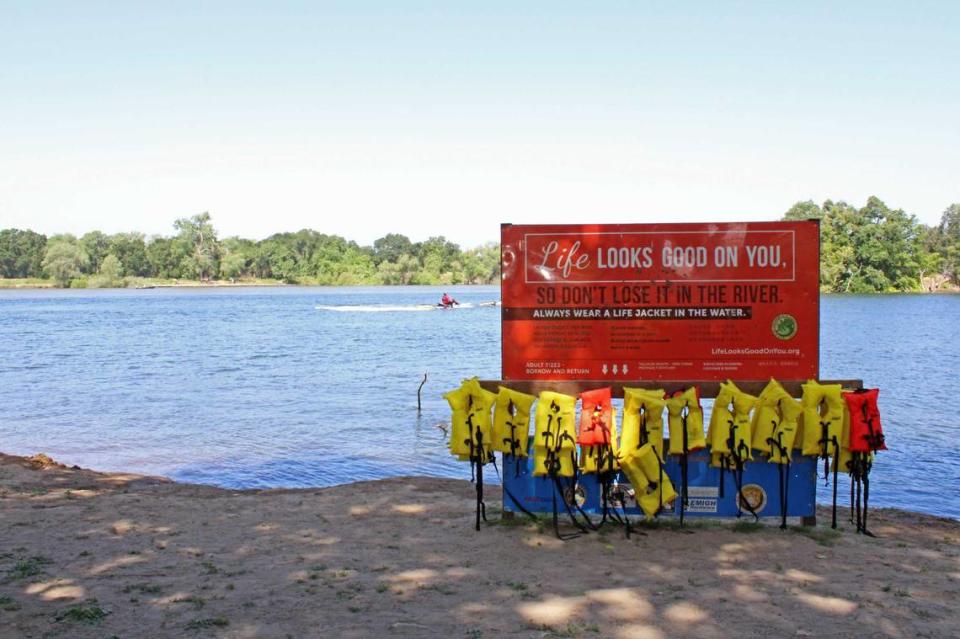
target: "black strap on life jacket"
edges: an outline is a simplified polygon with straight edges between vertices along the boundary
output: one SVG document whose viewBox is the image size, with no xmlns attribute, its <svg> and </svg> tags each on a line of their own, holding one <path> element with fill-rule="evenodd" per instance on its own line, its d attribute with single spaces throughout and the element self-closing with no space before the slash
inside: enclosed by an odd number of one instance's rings
<svg viewBox="0 0 960 639">
<path fill-rule="evenodd" d="M 571 463 L 574 468 L 574 475 L 570 480 L 570 485 L 569 492 L 573 507 L 577 510 L 583 518 L 583 524 L 579 525 L 586 533 L 586 529 L 597 531 L 602 523 L 598 525 L 593 522 L 577 500 L 577 488 L 580 477 L 580 473 L 579 468 L 576 464 L 576 452 L 574 450 L 570 452 L 571 459 Z"/>
<path fill-rule="evenodd" d="M 743 441 L 737 442 L 736 434 L 738 426 L 733 419 L 728 419 L 728 427 L 727 448 L 729 452 L 721 457 L 721 488 L 723 484 L 725 468 L 730 464 L 737 493 L 737 517 L 740 518 L 744 507 L 759 521 L 759 516 L 746 498 L 743 492 L 743 478 L 746 456 L 749 452 L 749 446 Z M 723 497 L 722 491 L 719 497 Z"/>
<path fill-rule="evenodd" d="M 818 441 L 820 448 L 820 456 L 824 461 L 825 485 L 829 485 L 830 465 L 830 459 L 829 448 L 832 443 L 833 447 L 833 460 L 834 458 L 833 471 L 832 502 L 832 511 L 831 528 L 837 529 L 837 486 L 840 449 L 839 441 L 836 436 L 829 436 L 829 421 L 820 420 L 821 433 L 821 437 Z"/>
<path fill-rule="evenodd" d="M 514 421 L 517 412 L 515 404 L 510 399 L 507 410 L 510 415 L 510 420 L 505 423 L 510 427 L 510 432 L 509 436 L 504 438 L 502 442 L 509 447 L 511 456 L 515 459 L 514 470 L 514 476 L 518 478 L 520 475 L 520 441 L 516 434 L 517 425 Z"/>
<path fill-rule="evenodd" d="M 872 465 L 870 454 L 880 449 L 885 444 L 883 434 L 874 430 L 873 418 L 869 415 L 867 403 L 863 401 L 861 405 L 862 417 L 866 423 L 868 432 L 865 437 L 870 451 L 853 454 L 855 473 L 851 473 L 857 484 L 857 500 L 856 505 L 857 523 L 857 532 L 873 537 L 876 536 L 867 529 L 867 516 L 869 496 L 869 475 Z M 862 487 L 862 517 L 861 514 L 861 485 Z M 865 392 L 862 388 L 857 392 Z"/>
<path fill-rule="evenodd" d="M 780 464 L 781 469 L 783 489 L 782 490 L 781 515 L 781 529 L 786 529 L 787 525 L 788 500 L 789 490 L 789 484 L 791 472 L 790 466 L 791 462 L 791 452 L 787 451 L 786 456 L 787 462 L 784 464 Z"/>
<path fill-rule="evenodd" d="M 558 492 L 563 500 L 568 510 L 570 509 L 563 497 L 563 490 L 558 473 L 560 466 L 560 461 L 556 456 L 556 452 L 552 450 L 547 453 L 545 461 L 546 470 L 554 489 L 552 492 L 552 521 L 555 534 L 558 539 L 563 540 L 574 538 L 582 533 L 574 533 L 565 535 L 560 532 L 559 527 L 559 523 L 557 501 Z"/>
<path fill-rule="evenodd" d="M 597 483 L 600 491 L 601 519 L 598 525 L 598 528 L 603 526 L 608 521 L 612 522 L 623 523 L 615 509 L 610 507 L 608 496 L 614 473 L 612 469 L 613 461 L 613 453 L 611 445 L 594 445 L 597 474 Z"/>
<path fill-rule="evenodd" d="M 759 521 L 759 516 L 754 508 L 746 498 L 743 492 L 743 479 L 746 456 L 749 452 L 749 447 L 745 441 L 740 441 L 733 451 L 733 458 L 735 466 L 734 474 L 737 491 L 737 517 L 739 518 L 742 514 L 742 508 L 744 508 L 755 517 L 755 521 Z"/>
<path fill-rule="evenodd" d="M 650 439 L 649 434 L 649 429 L 647 423 L 647 419 L 648 415 L 645 407 L 642 403 L 638 411 L 638 415 L 640 424 L 640 429 L 637 448 L 639 448 L 648 443 Z"/>
<path fill-rule="evenodd" d="M 853 509 L 854 499 L 853 495 L 855 486 L 857 482 L 857 478 L 853 476 L 853 464 L 847 464 L 847 469 L 850 473 L 850 524 L 856 524 L 857 520 L 853 518 Z"/>
<path fill-rule="evenodd" d="M 487 521 L 484 498 L 483 483 L 483 465 L 489 461 L 489 455 L 484 446 L 482 433 L 478 425 L 474 436 L 468 439 L 468 443 L 470 448 L 469 456 L 472 473 L 475 479 L 476 491 L 476 507 L 475 530 L 479 531 L 481 518 L 485 523 Z M 473 429 L 472 414 L 467 417 L 467 424 L 471 430 Z M 476 444 L 473 443 L 475 438 Z"/>
<path fill-rule="evenodd" d="M 863 512 L 862 525 L 860 529 L 861 533 L 871 537 L 876 537 L 867 527 L 867 518 L 869 495 L 869 474 L 871 469 L 872 463 L 867 454 L 863 454 L 863 472 L 862 476 L 863 490 Z"/>
<path fill-rule="evenodd" d="M 600 492 L 601 511 L 602 517 L 597 528 L 601 527 L 607 522 L 624 525 L 625 536 L 628 540 L 634 531 L 626 511 L 626 505 L 622 495 L 619 500 L 621 512 L 617 512 L 617 504 L 611 500 L 610 496 L 613 491 L 614 481 L 618 473 L 613 468 L 615 457 L 612 446 L 600 446 L 597 455 L 597 479 Z M 641 530 L 639 534 L 646 535 Z"/>
<path fill-rule="evenodd" d="M 554 488 L 552 499 L 554 532 L 558 539 L 564 540 L 579 536 L 588 532 L 588 528 L 577 520 L 569 503 L 565 496 L 565 490 L 559 474 L 561 463 L 560 457 L 564 442 L 568 440 L 575 445 L 575 440 L 567 433 L 562 432 L 562 419 L 558 417 L 557 422 L 557 433 L 554 447 L 548 450 L 547 457 L 545 461 L 547 468 L 547 475 L 551 478 Z M 565 535 L 560 533 L 559 527 L 557 501 L 557 494 L 559 494 L 571 522 L 580 532 Z M 575 447 L 570 449 L 571 465 L 574 470 L 574 476 L 571 482 L 571 498 L 579 510 L 575 494 L 576 486 L 576 472 Z M 555 403 L 551 405 L 551 409 L 559 410 Z"/>
<path fill-rule="evenodd" d="M 682 440 L 682 452 L 680 461 L 681 471 L 681 497 L 680 520 L 680 526 L 683 527 L 685 510 L 689 503 L 688 494 L 688 484 L 689 470 L 688 465 L 689 443 L 687 424 L 689 413 L 689 409 L 686 402 L 681 410 Z M 661 497 L 660 502 L 662 502 L 662 480 L 660 484 Z M 663 470 L 661 466 L 661 480 Z"/>
<path fill-rule="evenodd" d="M 539 518 L 533 513 L 524 507 L 518 498 L 511 492 L 507 486 L 505 479 L 501 474 L 497 466 L 495 456 L 491 460 L 495 471 L 502 484 L 503 491 L 512 502 L 515 507 L 536 522 Z M 519 464 L 519 457 L 517 463 Z"/>
<path fill-rule="evenodd" d="M 777 432 L 776 427 L 776 422 L 774 422 L 775 427 L 774 431 L 777 435 L 777 439 L 768 438 L 767 443 L 771 445 L 771 452 L 775 446 L 782 458 L 786 459 L 786 463 L 778 463 L 778 472 L 781 519 L 780 529 L 785 530 L 787 526 L 788 493 L 789 487 L 790 467 L 790 463 L 792 451 L 783 446 L 782 441 L 782 432 Z"/>
<path fill-rule="evenodd" d="M 832 509 L 832 522 L 831 527 L 836 530 L 837 527 L 837 493 L 838 477 L 840 450 L 840 445 L 836 436 L 831 437 L 834 448 L 833 464 Z"/>
</svg>

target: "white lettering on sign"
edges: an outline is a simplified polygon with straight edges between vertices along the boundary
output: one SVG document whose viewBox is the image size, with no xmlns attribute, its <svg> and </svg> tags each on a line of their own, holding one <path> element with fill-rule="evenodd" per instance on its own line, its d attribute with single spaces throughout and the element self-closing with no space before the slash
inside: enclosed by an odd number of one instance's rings
<svg viewBox="0 0 960 639">
<path fill-rule="evenodd" d="M 584 283 L 627 282 L 669 282 L 681 279 L 686 283 L 698 282 L 795 281 L 796 275 L 795 232 L 791 229 L 779 230 L 752 230 L 635 232 L 609 233 L 533 233 L 524 235 L 526 283 L 541 282 L 555 284 L 578 282 Z"/>
<path fill-rule="evenodd" d="M 690 497 L 688 501 L 688 506 L 684 509 L 689 512 L 712 513 L 718 513 L 718 499 L 714 497 Z"/>
</svg>

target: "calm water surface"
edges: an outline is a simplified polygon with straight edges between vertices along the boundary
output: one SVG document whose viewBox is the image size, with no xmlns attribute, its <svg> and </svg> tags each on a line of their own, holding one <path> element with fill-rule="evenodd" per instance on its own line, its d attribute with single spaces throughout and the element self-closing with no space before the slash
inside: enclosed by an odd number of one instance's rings
<svg viewBox="0 0 960 639">
<path fill-rule="evenodd" d="M 62 461 L 103 470 L 125 470 L 233 487 L 319 486 L 405 474 L 468 477 L 468 468 L 449 457 L 437 422 L 450 420 L 441 394 L 467 376 L 499 377 L 499 309 L 477 305 L 499 297 L 498 287 L 450 288 L 459 301 L 476 305 L 451 311 L 417 311 L 413 306 L 438 300 L 442 289 L 429 287 L 399 288 L 160 289 L 137 291 L 0 291 L 0 450 L 16 454 L 45 452 Z M 960 518 L 960 419 L 953 404 L 960 392 L 960 296 L 825 297 L 822 301 L 821 377 L 862 377 L 866 385 L 881 387 L 881 408 L 891 450 L 881 454 L 872 474 L 871 502 Z M 424 372 L 423 414 L 417 416 L 416 391 Z"/>
</svg>

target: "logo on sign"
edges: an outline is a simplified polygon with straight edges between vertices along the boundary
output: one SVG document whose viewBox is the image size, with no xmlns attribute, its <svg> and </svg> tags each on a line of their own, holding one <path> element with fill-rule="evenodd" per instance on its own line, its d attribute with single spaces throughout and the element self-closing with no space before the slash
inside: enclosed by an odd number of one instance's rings
<svg viewBox="0 0 960 639">
<path fill-rule="evenodd" d="M 797 334 L 798 326 L 796 319 L 792 315 L 786 314 L 781 314 L 776 317 L 772 324 L 772 331 L 775 336 L 782 340 L 787 340 L 791 339 Z"/>
</svg>

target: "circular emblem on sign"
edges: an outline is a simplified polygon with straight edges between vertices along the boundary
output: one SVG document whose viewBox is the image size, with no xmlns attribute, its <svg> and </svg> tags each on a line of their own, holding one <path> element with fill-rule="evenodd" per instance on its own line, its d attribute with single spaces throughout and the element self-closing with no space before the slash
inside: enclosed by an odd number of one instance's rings
<svg viewBox="0 0 960 639">
<path fill-rule="evenodd" d="M 740 507 L 745 510 L 751 510 L 758 514 L 764 509 L 767 503 L 767 496 L 765 491 L 760 485 L 754 484 L 746 484 L 742 489 L 739 497 Z"/>
<path fill-rule="evenodd" d="M 575 493 L 568 487 L 564 489 L 563 497 L 567 504 L 572 507 L 582 507 L 586 501 L 586 491 L 582 485 L 577 484 Z"/>
<path fill-rule="evenodd" d="M 791 315 L 787 314 L 781 314 L 774 319 L 771 327 L 774 335 L 780 339 L 784 340 L 788 340 L 794 337 L 798 330 L 797 320 Z"/>
<path fill-rule="evenodd" d="M 607 499 L 609 506 L 616 508 L 626 508 L 626 503 L 627 493 L 624 484 L 615 484 L 609 486 L 607 494 Z"/>
</svg>

